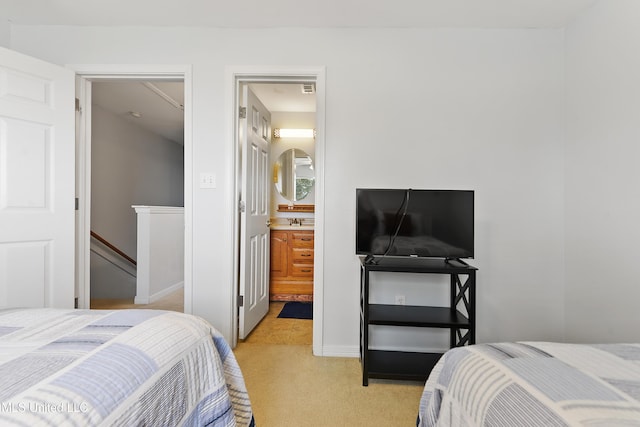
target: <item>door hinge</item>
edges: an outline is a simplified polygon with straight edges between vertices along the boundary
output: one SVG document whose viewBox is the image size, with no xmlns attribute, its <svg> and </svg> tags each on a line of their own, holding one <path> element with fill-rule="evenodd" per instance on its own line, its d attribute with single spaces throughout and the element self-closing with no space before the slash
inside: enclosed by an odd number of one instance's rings
<svg viewBox="0 0 640 427">
<path fill-rule="evenodd" d="M 243 119 L 246 118 L 247 114 L 247 108 L 245 107 L 239 107 L 239 118 Z"/>
<path fill-rule="evenodd" d="M 79 98 L 75 98 L 75 111 L 80 112 L 82 112 L 81 105 L 80 107 L 80 102 Z"/>
<path fill-rule="evenodd" d="M 239 204 L 238 206 L 239 212 L 244 213 L 245 211 L 245 206 L 246 206 L 245 202 L 241 200 L 240 202 L 239 200 Z"/>
<path fill-rule="evenodd" d="M 79 198 L 76 197 L 75 200 L 75 210 L 79 210 Z"/>
<path fill-rule="evenodd" d="M 243 307 L 244 305 L 244 297 L 240 295 L 239 297 L 238 295 L 238 307 Z"/>
</svg>

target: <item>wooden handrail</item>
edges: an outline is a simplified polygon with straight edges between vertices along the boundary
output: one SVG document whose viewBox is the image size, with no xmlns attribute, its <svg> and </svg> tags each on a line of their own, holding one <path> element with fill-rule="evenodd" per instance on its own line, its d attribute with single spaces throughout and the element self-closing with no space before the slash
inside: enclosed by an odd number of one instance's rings
<svg viewBox="0 0 640 427">
<path fill-rule="evenodd" d="M 125 259 L 134 265 L 137 265 L 137 262 L 132 258 L 127 255 L 119 249 L 102 237 L 93 231 L 91 231 L 90 234 L 93 237 Z"/>
</svg>

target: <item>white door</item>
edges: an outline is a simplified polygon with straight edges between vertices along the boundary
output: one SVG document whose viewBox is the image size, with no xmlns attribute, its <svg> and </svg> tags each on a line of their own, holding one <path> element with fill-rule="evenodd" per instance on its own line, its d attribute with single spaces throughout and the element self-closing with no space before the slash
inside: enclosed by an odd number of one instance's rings
<svg viewBox="0 0 640 427">
<path fill-rule="evenodd" d="M 246 117 L 240 120 L 240 136 L 242 163 L 242 203 L 244 207 L 241 213 L 240 248 L 240 295 L 243 301 L 239 311 L 239 338 L 244 339 L 266 314 L 269 308 L 269 275 L 270 261 L 269 250 L 270 244 L 269 221 L 270 212 L 269 199 L 269 148 L 271 128 L 270 114 L 245 83 L 242 88 L 242 106 L 246 108 Z"/>
<path fill-rule="evenodd" d="M 74 308 L 74 201 L 75 171 L 74 100 L 75 92 L 73 71 L 0 47 L 0 306 L 56 307 Z"/>
</svg>

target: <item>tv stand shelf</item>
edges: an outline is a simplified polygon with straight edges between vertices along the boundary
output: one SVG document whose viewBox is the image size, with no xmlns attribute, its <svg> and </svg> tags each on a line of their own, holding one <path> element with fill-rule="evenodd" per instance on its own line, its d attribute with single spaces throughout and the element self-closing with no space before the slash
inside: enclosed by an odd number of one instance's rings
<svg viewBox="0 0 640 427">
<path fill-rule="evenodd" d="M 369 304 L 369 324 L 378 325 L 403 326 L 426 327 L 444 328 L 459 327 L 469 327 L 470 323 L 466 316 L 458 311 L 453 312 L 447 307 L 435 307 Z"/>
<path fill-rule="evenodd" d="M 388 379 L 415 381 L 422 381 L 426 379 L 422 373 L 425 366 L 434 366 L 443 353 L 425 353 L 409 352 L 370 350 L 368 355 L 369 359 L 369 378 Z M 367 386 L 369 382 L 365 383 L 363 378 L 363 385 Z"/>
<path fill-rule="evenodd" d="M 431 370 L 443 353 L 392 351 L 384 351 L 369 348 L 369 325 L 399 326 L 423 328 L 444 328 L 450 330 L 450 347 L 462 346 L 475 343 L 475 274 L 477 269 L 463 262 L 448 262 L 442 259 L 389 257 L 377 258 L 370 262 L 361 257 L 361 307 L 360 356 L 363 372 L 363 386 L 367 386 L 369 378 L 412 380 L 426 380 Z M 450 307 L 377 304 L 369 304 L 369 274 L 377 271 L 407 273 L 444 274 L 450 276 Z M 466 280 L 462 281 L 461 276 L 466 276 Z"/>
</svg>

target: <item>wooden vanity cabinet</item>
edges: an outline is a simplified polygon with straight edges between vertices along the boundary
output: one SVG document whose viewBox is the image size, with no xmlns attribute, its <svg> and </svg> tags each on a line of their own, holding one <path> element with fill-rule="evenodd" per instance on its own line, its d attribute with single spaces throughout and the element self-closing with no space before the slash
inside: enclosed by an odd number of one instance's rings
<svg viewBox="0 0 640 427">
<path fill-rule="evenodd" d="M 272 230 L 270 233 L 270 258 L 271 256 L 270 265 L 270 278 L 272 284 L 274 279 L 282 278 L 287 276 L 288 252 L 288 232 L 280 230 Z"/>
<path fill-rule="evenodd" d="M 271 300 L 284 299 L 291 296 L 313 296 L 314 243 L 314 230 L 271 230 L 270 294 Z"/>
</svg>

